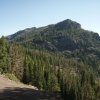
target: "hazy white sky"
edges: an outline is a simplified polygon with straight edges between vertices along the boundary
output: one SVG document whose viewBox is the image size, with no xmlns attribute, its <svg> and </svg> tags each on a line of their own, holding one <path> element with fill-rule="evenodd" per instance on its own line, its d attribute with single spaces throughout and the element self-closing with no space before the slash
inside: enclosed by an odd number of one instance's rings
<svg viewBox="0 0 100 100">
<path fill-rule="evenodd" d="M 0 0 L 0 36 L 3 35 L 5 36 L 8 35 L 15 33 L 15 32 L 23 29 L 32 27 L 36 26 L 37 27 L 44 26 L 49 24 L 53 24 L 66 19 L 70 19 L 76 21 L 80 23 L 84 29 L 90 30 L 95 32 L 100 33 L 100 0 Z"/>
</svg>

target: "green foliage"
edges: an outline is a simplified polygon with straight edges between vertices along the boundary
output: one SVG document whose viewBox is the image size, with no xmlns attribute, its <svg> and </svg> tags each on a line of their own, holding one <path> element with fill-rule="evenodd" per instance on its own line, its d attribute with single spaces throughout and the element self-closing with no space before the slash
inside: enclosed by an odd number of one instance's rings
<svg viewBox="0 0 100 100">
<path fill-rule="evenodd" d="M 0 40 L 0 73 L 7 72 L 8 58 L 8 47 L 5 39 L 4 38 L 3 36 Z"/>
<path fill-rule="evenodd" d="M 61 93 L 64 100 L 99 100 L 100 98 L 100 38 L 98 34 L 93 32 L 91 32 L 81 29 L 81 25 L 76 22 L 74 22 L 70 20 L 66 20 L 64 21 L 53 25 L 45 26 L 47 27 L 35 28 L 25 29 L 25 30 L 17 32 L 17 33 L 8 37 L 9 42 L 8 44 L 4 38 L 0 38 L 0 73 L 9 73 L 11 74 L 7 74 L 11 79 L 17 77 L 21 81 L 27 84 L 30 84 L 35 86 L 42 90 L 51 91 L 56 91 Z M 15 77 L 12 76 L 14 75 Z"/>
<path fill-rule="evenodd" d="M 4 60 L 8 62 L 3 62 L 4 64 L 0 63 L 2 71 L 2 73 L 7 73 L 6 75 L 11 79 L 16 80 L 16 77 L 21 81 L 27 84 L 30 84 L 35 86 L 42 90 L 51 91 L 56 91 L 61 92 L 62 96 L 65 100 L 67 99 L 72 100 L 97 100 L 98 97 L 99 99 L 99 83 L 96 79 L 98 74 L 96 70 L 93 70 L 93 67 L 91 67 L 92 63 L 93 60 L 89 58 L 85 59 L 73 59 L 71 55 L 70 58 L 67 58 L 60 53 L 52 53 L 48 51 L 43 50 L 32 49 L 28 48 L 28 49 L 21 46 L 15 43 L 8 44 L 1 39 L 1 42 L 2 44 L 0 49 L 1 51 L 3 47 L 4 52 L 2 57 L 1 55 L 1 62 L 6 56 L 6 60 Z M 66 51 L 67 55 L 70 55 L 70 52 Z M 99 63 L 98 61 L 98 64 L 93 64 L 97 67 Z M 5 68 L 5 63 L 7 66 Z M 92 54 L 92 58 L 94 57 Z M 95 63 L 97 60 L 96 58 Z"/>
</svg>

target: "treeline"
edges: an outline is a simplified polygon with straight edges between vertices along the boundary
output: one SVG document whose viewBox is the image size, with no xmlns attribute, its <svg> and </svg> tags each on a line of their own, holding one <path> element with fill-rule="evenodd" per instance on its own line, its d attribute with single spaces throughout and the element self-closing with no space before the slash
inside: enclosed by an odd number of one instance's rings
<svg viewBox="0 0 100 100">
<path fill-rule="evenodd" d="M 7 41 L 2 37 L 0 40 L 0 73 L 9 73 L 13 74 L 21 81 L 27 84 L 30 84 L 38 87 L 39 89 L 47 91 L 52 91 L 61 92 L 62 96 L 65 100 L 99 100 L 100 98 L 100 94 L 99 77 L 96 72 L 93 69 L 87 62 L 88 61 L 83 61 L 80 59 L 75 59 L 73 58 L 67 59 L 62 55 L 58 53 L 57 54 L 51 53 L 47 51 L 43 51 L 34 49 L 25 48 L 15 43 L 10 43 L 12 44 L 7 43 Z"/>
</svg>

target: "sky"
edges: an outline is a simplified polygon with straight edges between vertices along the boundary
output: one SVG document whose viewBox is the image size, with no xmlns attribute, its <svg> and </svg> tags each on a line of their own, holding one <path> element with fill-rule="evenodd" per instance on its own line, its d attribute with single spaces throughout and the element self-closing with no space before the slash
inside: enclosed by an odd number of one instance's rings
<svg viewBox="0 0 100 100">
<path fill-rule="evenodd" d="M 70 19 L 77 22 L 81 24 L 82 28 L 96 32 L 100 34 L 100 0 L 0 0 L 0 36 L 6 36 L 14 33 L 20 30 L 22 30 L 26 28 L 37 27 L 45 26 L 50 24 L 54 24 L 58 22 L 62 21 L 66 19 Z"/>
</svg>

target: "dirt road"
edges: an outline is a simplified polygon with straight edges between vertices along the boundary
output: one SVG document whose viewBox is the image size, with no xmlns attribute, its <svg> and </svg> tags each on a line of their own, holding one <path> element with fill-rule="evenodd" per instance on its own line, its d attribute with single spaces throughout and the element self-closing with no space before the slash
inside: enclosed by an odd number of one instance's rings
<svg viewBox="0 0 100 100">
<path fill-rule="evenodd" d="M 52 93 L 38 90 L 36 87 L 25 85 L 21 83 L 12 81 L 8 79 L 1 75 L 0 76 L 0 100 L 63 100 L 59 97 L 61 96 L 57 93 Z"/>
</svg>

